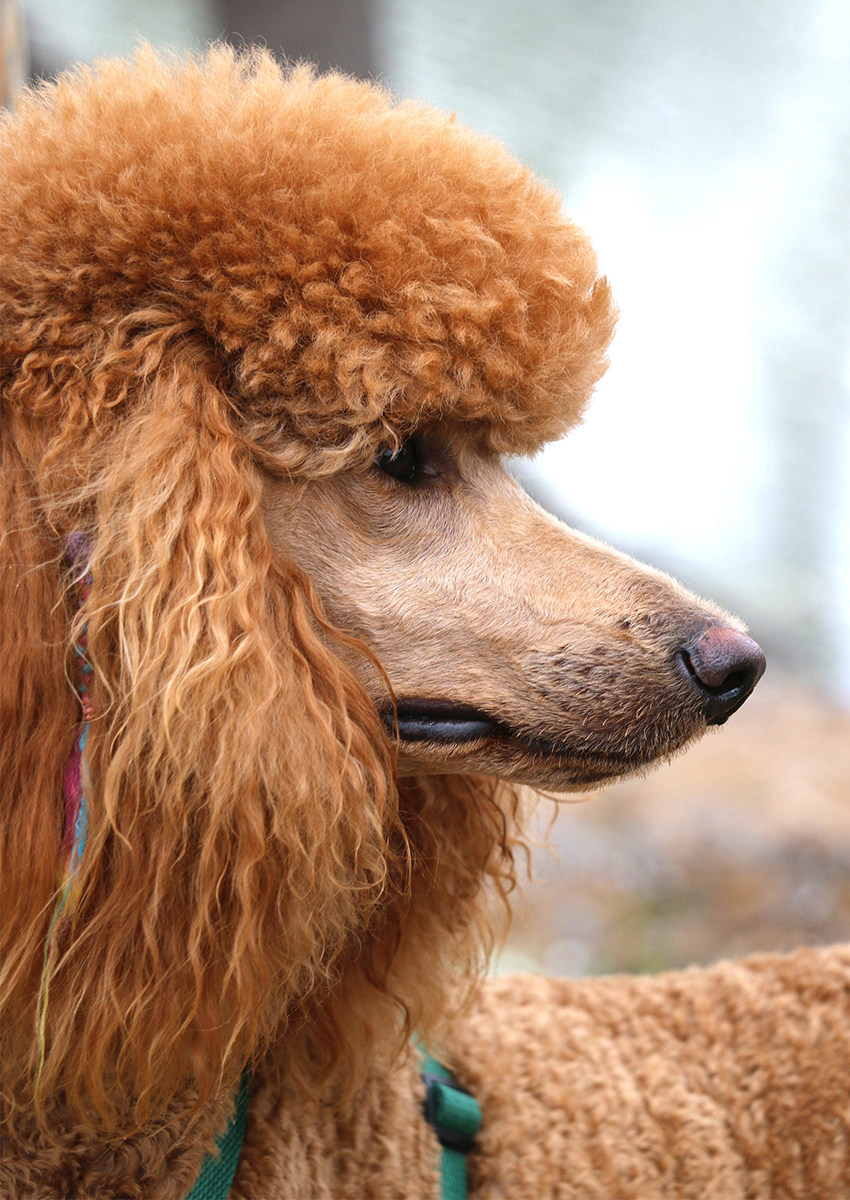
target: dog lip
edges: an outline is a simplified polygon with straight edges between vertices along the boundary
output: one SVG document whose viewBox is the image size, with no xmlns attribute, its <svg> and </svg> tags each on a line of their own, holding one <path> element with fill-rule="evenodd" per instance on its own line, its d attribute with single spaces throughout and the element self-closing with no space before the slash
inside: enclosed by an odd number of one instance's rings
<svg viewBox="0 0 850 1200">
<path fill-rule="evenodd" d="M 547 737 L 513 727 L 506 722 L 473 706 L 445 700 L 415 698 L 396 700 L 397 725 L 393 709 L 388 706 L 380 714 L 391 738 L 397 733 L 402 742 L 448 746 L 469 745 L 486 740 L 491 748 L 553 764 L 567 762 L 573 770 L 584 768 L 580 782 L 599 783 L 617 778 L 645 767 L 659 755 L 648 757 L 620 750 L 612 746 L 578 747 L 561 740 L 554 733 Z"/>
<path fill-rule="evenodd" d="M 608 765 L 599 777 L 621 772 L 623 764 L 633 765 L 630 757 L 608 750 L 598 750 L 590 754 L 579 752 L 556 739 L 550 740 L 521 732 L 489 714 L 470 705 L 450 701 L 415 698 L 397 700 L 396 709 L 397 725 L 392 708 L 385 709 L 381 715 L 389 733 L 394 734 L 397 727 L 399 738 L 404 742 L 455 745 L 475 742 L 486 738 L 495 741 L 520 753 L 545 759 L 590 758 Z"/>
<path fill-rule="evenodd" d="M 383 712 L 382 717 L 389 730 L 394 733 L 397 724 L 398 735 L 405 741 L 452 743 L 475 741 L 500 731 L 500 723 L 489 715 L 472 706 L 448 701 L 423 699 L 397 700 L 396 710 L 388 709 Z"/>
</svg>

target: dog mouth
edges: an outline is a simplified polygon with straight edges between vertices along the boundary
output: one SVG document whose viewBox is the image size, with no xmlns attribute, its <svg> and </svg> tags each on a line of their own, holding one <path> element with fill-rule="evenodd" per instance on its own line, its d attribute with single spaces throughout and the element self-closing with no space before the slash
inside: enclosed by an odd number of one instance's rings
<svg viewBox="0 0 850 1200">
<path fill-rule="evenodd" d="M 430 700 L 398 700 L 395 712 L 391 709 L 384 710 L 382 716 L 389 732 L 407 742 L 428 742 L 443 745 L 453 745 L 473 742 L 484 738 L 507 733 L 504 724 L 483 711 L 472 706 L 453 702 Z"/>
<path fill-rule="evenodd" d="M 625 777 L 675 752 L 699 732 L 695 714 L 680 711 L 680 721 L 655 721 L 644 730 L 642 736 L 612 737 L 614 729 L 608 720 L 594 726 L 584 723 L 578 738 L 548 730 L 535 731 L 517 727 L 475 706 L 441 699 L 397 699 L 396 708 L 385 707 L 381 715 L 388 733 L 414 762 L 446 766 L 458 752 L 465 763 L 474 762 L 479 770 L 528 783 L 571 790 L 582 790 Z"/>
<path fill-rule="evenodd" d="M 519 729 L 474 706 L 455 702 L 425 699 L 404 699 L 397 701 L 396 710 L 385 709 L 382 716 L 389 733 L 404 743 L 425 744 L 446 748 L 465 746 L 485 741 L 522 754 L 552 759 L 599 757 L 611 765 L 630 761 L 631 755 L 617 753 L 613 748 L 596 748 L 595 752 L 573 746 L 556 738 L 540 737 Z"/>
</svg>

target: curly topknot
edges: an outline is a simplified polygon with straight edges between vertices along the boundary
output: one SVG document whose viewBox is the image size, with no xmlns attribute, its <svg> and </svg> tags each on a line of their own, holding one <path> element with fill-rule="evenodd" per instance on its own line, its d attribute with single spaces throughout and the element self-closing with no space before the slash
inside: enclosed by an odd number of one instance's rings
<svg viewBox="0 0 850 1200">
<path fill-rule="evenodd" d="M 287 75 L 262 51 L 243 59 L 220 46 L 200 60 L 166 61 L 144 48 L 132 63 L 106 62 L 28 95 L 1 133 L 6 175 L 2 222 L 5 354 L 32 368 L 48 358 L 85 357 L 94 378 L 101 362 L 149 327 L 201 334 L 213 349 L 229 394 L 250 439 L 283 457 L 290 469 L 347 465 L 434 418 L 476 422 L 485 443 L 497 451 L 529 452 L 574 424 L 602 370 L 615 318 L 610 293 L 586 236 L 562 216 L 559 198 L 497 144 L 434 110 L 410 103 L 396 104 L 377 86 L 300 67 Z"/>
</svg>

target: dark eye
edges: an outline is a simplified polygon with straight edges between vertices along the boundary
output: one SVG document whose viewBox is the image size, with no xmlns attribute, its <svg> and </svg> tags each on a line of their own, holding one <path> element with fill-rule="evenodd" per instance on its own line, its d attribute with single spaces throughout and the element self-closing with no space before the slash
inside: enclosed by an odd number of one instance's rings
<svg viewBox="0 0 850 1200">
<path fill-rule="evenodd" d="M 415 478 L 420 464 L 420 456 L 417 445 L 417 439 L 413 437 L 407 440 L 398 450 L 384 450 L 377 455 L 373 464 L 380 470 L 398 480 L 411 483 Z"/>
</svg>

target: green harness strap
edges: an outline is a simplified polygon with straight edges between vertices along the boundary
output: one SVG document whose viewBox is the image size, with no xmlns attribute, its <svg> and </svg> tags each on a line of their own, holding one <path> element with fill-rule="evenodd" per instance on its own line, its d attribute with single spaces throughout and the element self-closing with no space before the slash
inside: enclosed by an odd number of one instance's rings
<svg viewBox="0 0 850 1200">
<path fill-rule="evenodd" d="M 421 1075 L 426 1087 L 425 1118 L 434 1129 L 442 1148 L 441 1173 L 441 1188 L 442 1200 L 467 1200 L 467 1183 L 466 1156 L 472 1148 L 482 1120 L 481 1108 L 476 1100 L 468 1091 L 455 1081 L 449 1071 L 433 1058 L 420 1045 L 423 1055 Z"/>
<path fill-rule="evenodd" d="M 243 1073 L 234 1112 L 225 1131 L 217 1141 L 218 1156 L 207 1154 L 200 1173 L 186 1200 L 226 1200 L 231 1187 L 241 1153 L 248 1113 L 251 1072 L 247 1071 Z"/>
<path fill-rule="evenodd" d="M 446 1069 L 423 1050 L 422 1077 L 426 1089 L 425 1118 L 434 1129 L 442 1148 L 441 1173 L 441 1200 L 467 1200 L 466 1155 L 472 1147 L 482 1119 L 481 1109 L 474 1097 L 457 1083 Z M 250 1088 L 250 1071 L 243 1074 L 234 1112 L 224 1133 L 217 1141 L 218 1156 L 207 1154 L 200 1173 L 186 1200 L 226 1200 L 233 1181 L 241 1152 L 247 1120 Z"/>
</svg>

